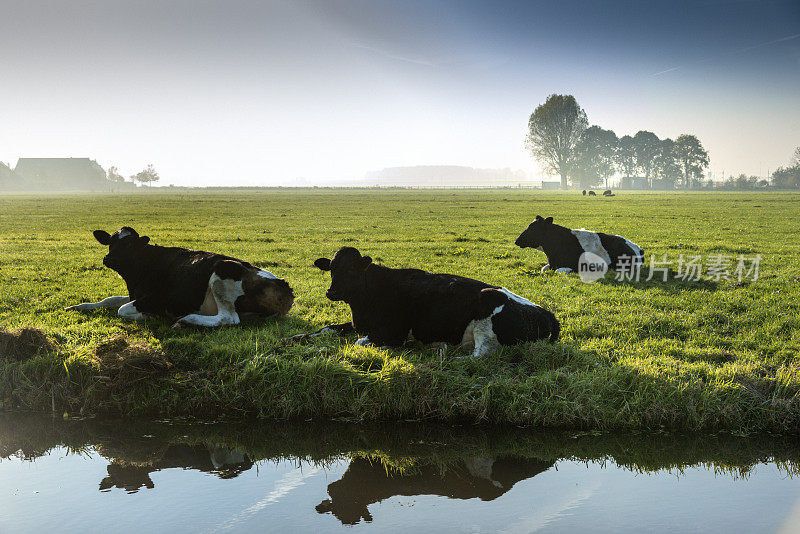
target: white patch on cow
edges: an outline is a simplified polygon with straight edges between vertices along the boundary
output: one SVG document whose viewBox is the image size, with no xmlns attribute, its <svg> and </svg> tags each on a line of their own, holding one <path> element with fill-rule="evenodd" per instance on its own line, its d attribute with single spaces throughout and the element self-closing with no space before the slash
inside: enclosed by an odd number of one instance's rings
<svg viewBox="0 0 800 534">
<path fill-rule="evenodd" d="M 244 453 L 236 449 L 230 449 L 222 447 L 213 447 L 209 446 L 208 448 L 211 462 L 215 469 L 220 469 L 232 465 L 240 464 L 246 462 L 247 459 Z"/>
<path fill-rule="evenodd" d="M 462 345 L 467 344 L 474 344 L 473 357 L 481 357 L 486 356 L 492 352 L 499 344 L 497 337 L 493 330 L 492 321 L 492 317 L 503 310 L 504 304 L 494 309 L 490 315 L 483 319 L 473 320 L 468 324 L 462 337 Z"/>
<path fill-rule="evenodd" d="M 606 249 L 602 245 L 600 238 L 597 233 L 583 229 L 576 230 L 570 230 L 578 240 L 580 245 L 585 252 L 590 252 L 600 257 L 609 265 L 611 264 L 611 259 Z"/>
<path fill-rule="evenodd" d="M 573 269 L 572 269 L 568 267 L 563 267 L 555 270 L 556 273 L 565 274 L 567 274 L 573 272 Z"/>
<path fill-rule="evenodd" d="M 272 273 L 268 271 L 261 269 L 259 269 L 255 274 L 263 278 L 270 279 L 277 279 L 279 278 Z"/>
<path fill-rule="evenodd" d="M 118 237 L 121 239 L 131 235 L 133 234 L 127 229 L 121 229 L 119 232 Z"/>
<path fill-rule="evenodd" d="M 636 244 L 627 239 L 622 236 L 616 236 L 625 240 L 626 244 L 634 251 L 634 255 L 638 263 L 643 263 L 643 250 Z"/>
<path fill-rule="evenodd" d="M 363 346 L 372 346 L 372 342 L 370 341 L 369 336 L 365 336 L 363 337 L 358 339 L 355 343 L 356 345 Z"/>
<path fill-rule="evenodd" d="M 545 272 L 551 269 L 550 264 L 547 264 L 543 266 L 540 272 L 544 273 Z"/>
<path fill-rule="evenodd" d="M 499 290 L 504 293 L 512 300 L 520 304 L 528 306 L 532 306 L 536 307 L 538 306 L 527 299 L 516 294 L 504 287 Z"/>
<path fill-rule="evenodd" d="M 124 304 L 120 307 L 117 312 L 120 317 L 131 320 L 142 320 L 146 318 L 146 315 L 140 312 L 135 306 L 135 301 Z"/>
<path fill-rule="evenodd" d="M 81 312 L 93 310 L 101 308 L 110 309 L 117 309 L 121 306 L 130 302 L 130 298 L 127 296 L 111 296 L 95 303 L 87 302 L 89 303 L 83 303 L 65 308 L 66 311 L 81 311 Z"/>
<path fill-rule="evenodd" d="M 240 320 L 235 308 L 235 301 L 244 294 L 241 280 L 222 279 L 215 273 L 209 278 L 209 287 L 216 303 L 217 307 L 217 311 L 216 315 L 210 315 L 190 314 L 179 319 L 173 326 L 177 328 L 182 324 L 210 327 L 239 324 Z"/>
<path fill-rule="evenodd" d="M 502 484 L 492 478 L 493 464 L 494 466 L 495 459 L 491 457 L 468 457 L 464 459 L 464 461 L 466 467 L 471 476 L 489 481 L 497 488 L 503 488 Z"/>
</svg>

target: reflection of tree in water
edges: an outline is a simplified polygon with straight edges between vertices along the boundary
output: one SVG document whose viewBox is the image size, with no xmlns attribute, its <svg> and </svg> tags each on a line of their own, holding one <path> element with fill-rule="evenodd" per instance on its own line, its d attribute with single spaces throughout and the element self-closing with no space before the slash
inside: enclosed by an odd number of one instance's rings
<svg viewBox="0 0 800 534">
<path fill-rule="evenodd" d="M 507 457 L 496 458 L 489 457 L 472 456 L 466 457 L 452 465 L 444 466 L 429 464 L 417 467 L 409 473 L 397 473 L 386 468 L 381 462 L 359 457 L 352 460 L 341 479 L 328 485 L 328 498 L 315 507 L 318 513 L 331 513 L 344 524 L 358 524 L 362 518 L 366 521 L 373 520 L 367 506 L 395 496 L 437 495 L 455 499 L 469 499 L 476 498 L 486 501 L 493 500 L 510 490 L 517 482 L 534 476 L 551 468 L 553 462 Z"/>
<path fill-rule="evenodd" d="M 154 483 L 150 477 L 151 473 L 165 469 L 178 468 L 197 470 L 214 474 L 223 479 L 234 478 L 251 467 L 253 463 L 247 456 L 239 451 L 217 447 L 199 445 L 193 446 L 181 444 L 173 444 L 166 447 L 159 458 L 143 463 L 120 462 L 112 458 L 111 462 L 107 467 L 108 476 L 101 481 L 99 489 L 103 492 L 115 487 L 126 490 L 130 494 L 144 487 L 150 489 L 154 488 Z"/>
</svg>

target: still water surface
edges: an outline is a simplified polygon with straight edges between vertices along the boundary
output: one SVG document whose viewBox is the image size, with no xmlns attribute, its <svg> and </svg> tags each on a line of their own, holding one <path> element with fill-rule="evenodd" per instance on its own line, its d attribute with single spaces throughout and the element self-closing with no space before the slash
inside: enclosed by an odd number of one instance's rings
<svg viewBox="0 0 800 534">
<path fill-rule="evenodd" d="M 50 532 L 328 532 L 333 531 L 414 532 L 800 532 L 800 446 L 795 439 L 768 437 L 641 435 L 559 433 L 514 429 L 486 429 L 425 426 L 380 426 L 289 424 L 191 424 L 184 422 L 63 420 L 17 415 L 0 415 L 0 533 Z"/>
</svg>

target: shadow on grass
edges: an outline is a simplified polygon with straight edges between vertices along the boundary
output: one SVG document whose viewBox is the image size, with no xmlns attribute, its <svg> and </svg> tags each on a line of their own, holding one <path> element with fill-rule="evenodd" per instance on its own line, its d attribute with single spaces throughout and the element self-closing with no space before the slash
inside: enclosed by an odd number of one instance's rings
<svg viewBox="0 0 800 534">
<path fill-rule="evenodd" d="M 689 291 L 716 291 L 720 286 L 720 282 L 706 278 L 682 278 L 677 271 L 670 268 L 664 273 L 660 271 L 652 273 L 652 278 L 648 280 L 650 273 L 649 269 L 646 265 L 641 271 L 638 278 L 623 277 L 621 273 L 610 270 L 606 277 L 593 283 L 614 286 L 626 286 L 638 289 L 657 289 L 668 294 L 677 294 Z"/>
</svg>

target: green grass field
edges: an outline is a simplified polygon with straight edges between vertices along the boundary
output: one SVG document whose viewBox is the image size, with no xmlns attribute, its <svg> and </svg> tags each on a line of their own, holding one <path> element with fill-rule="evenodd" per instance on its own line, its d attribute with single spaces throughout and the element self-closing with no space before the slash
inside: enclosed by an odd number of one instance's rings
<svg viewBox="0 0 800 534">
<path fill-rule="evenodd" d="M 307 190 L 137 194 L 128 196 L 0 196 L 0 325 L 9 330 L 30 326 L 43 330 L 50 340 L 31 345 L 38 350 L 7 349 L 0 356 L 0 402 L 4 408 L 77 413 L 96 413 L 365 420 L 447 420 L 589 428 L 674 429 L 798 433 L 800 424 L 800 193 L 621 193 L 615 198 L 586 198 L 574 193 L 514 190 L 432 191 L 353 191 Z M 330 256 L 342 245 L 354 246 L 385 265 L 459 274 L 501 285 L 552 310 L 562 322 L 562 339 L 554 345 L 543 342 L 505 348 L 483 360 L 471 359 L 466 349 L 441 351 L 411 343 L 397 349 L 363 348 L 330 335 L 295 347 L 282 344 L 281 338 L 350 319 L 348 306 L 324 298 L 330 278 L 310 264 L 319 256 Z M 205 249 L 242 258 L 286 278 L 295 290 L 296 304 L 286 319 L 247 320 L 243 325 L 212 330 L 173 330 L 168 320 L 127 323 L 108 311 L 85 314 L 61 311 L 67 305 L 126 293 L 121 278 L 100 263 L 106 251 L 90 234 L 96 227 L 111 231 L 128 224 L 157 244 Z M 736 257 L 761 255 L 759 280 L 619 282 L 610 273 L 605 280 L 585 285 L 577 275 L 540 274 L 544 254 L 512 244 L 535 215 L 553 216 L 557 224 L 624 235 L 644 248 L 647 258 L 667 256 L 677 269 L 678 255 L 718 256 Z M 6 347 L 20 345 L 5 334 Z"/>
</svg>

